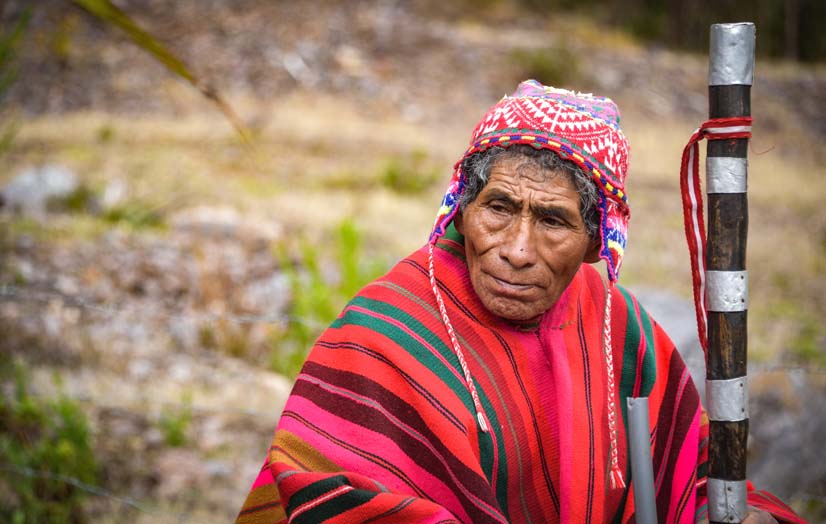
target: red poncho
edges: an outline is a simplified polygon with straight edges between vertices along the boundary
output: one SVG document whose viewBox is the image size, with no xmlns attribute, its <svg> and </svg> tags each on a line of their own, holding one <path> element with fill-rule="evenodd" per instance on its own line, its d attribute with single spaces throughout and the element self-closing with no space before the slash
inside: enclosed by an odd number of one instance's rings
<svg viewBox="0 0 826 524">
<path fill-rule="evenodd" d="M 584 264 L 557 304 L 543 316 L 539 325 L 517 327 L 491 315 L 474 295 L 464 260 L 462 239 L 451 233 L 438 241 L 435 252 L 437 282 L 492 428 L 489 433 L 479 432 L 473 403 L 437 307 L 429 280 L 426 247 L 404 260 L 383 277 L 364 288 L 316 342 L 286 404 L 267 459 L 238 518 L 239 523 L 462 523 L 628 522 L 634 516 L 633 483 L 627 456 L 625 397 L 648 396 L 657 508 L 660 523 L 705 520 L 704 484 L 707 426 L 693 381 L 669 338 L 629 292 L 618 286 L 614 288 L 610 318 L 614 371 L 617 387 L 619 463 L 629 488 L 613 489 L 608 484 L 609 455 L 605 358 L 602 345 L 605 284 L 594 268 Z M 773 513 L 780 521 L 801 522 L 790 509 L 769 495 L 751 491 L 748 502 Z"/>
</svg>

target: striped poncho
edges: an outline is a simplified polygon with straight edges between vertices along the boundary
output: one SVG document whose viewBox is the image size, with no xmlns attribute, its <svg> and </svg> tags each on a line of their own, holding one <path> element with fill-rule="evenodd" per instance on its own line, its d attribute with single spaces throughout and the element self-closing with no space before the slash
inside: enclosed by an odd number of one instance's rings
<svg viewBox="0 0 826 524">
<path fill-rule="evenodd" d="M 672 343 L 631 294 L 619 287 L 611 294 L 611 338 L 621 420 L 619 431 L 619 464 L 630 487 L 614 490 L 608 485 L 609 457 L 605 364 L 602 343 L 605 284 L 594 268 L 584 264 L 557 304 L 545 314 L 538 325 L 517 327 L 489 314 L 474 293 L 464 260 L 462 239 L 453 230 L 435 246 L 437 282 L 492 428 L 487 434 L 478 430 L 474 406 L 430 288 L 426 247 L 402 261 L 386 275 L 364 288 L 316 342 L 287 402 L 266 461 L 238 517 L 238 523 L 479 523 L 628 522 L 634 515 L 633 486 L 627 456 L 625 397 L 649 396 L 651 439 L 659 523 L 704 520 L 705 425 L 696 388 Z M 794 514 L 776 499 L 752 491 L 748 502 L 796 523 Z"/>
</svg>

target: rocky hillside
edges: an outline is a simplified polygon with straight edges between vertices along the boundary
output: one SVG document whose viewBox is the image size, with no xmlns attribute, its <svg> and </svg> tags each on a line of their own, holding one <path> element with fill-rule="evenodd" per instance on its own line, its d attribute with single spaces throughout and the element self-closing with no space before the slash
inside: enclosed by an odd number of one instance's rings
<svg viewBox="0 0 826 524">
<path fill-rule="evenodd" d="M 632 146 L 632 238 L 624 277 L 689 354 L 695 346 L 676 177 L 677 162 L 686 137 L 705 117 L 706 58 L 649 47 L 574 15 L 520 10 L 518 2 L 432 2 L 361 1 L 277 2 L 246 0 L 116 2 L 225 96 L 254 132 L 255 143 L 245 147 L 214 107 L 118 34 L 62 0 L 38 1 L 17 54 L 16 79 L 2 100 L 0 124 L 13 121 L 18 133 L 0 158 L 1 212 L 0 355 L 21 358 L 32 371 L 32 388 L 43 397 L 61 390 L 80 403 L 91 422 L 100 478 L 86 504 L 93 521 L 214 522 L 231 520 L 262 460 L 291 381 L 272 369 L 287 370 L 282 348 L 324 326 L 317 311 L 300 309 L 291 269 L 298 269 L 307 289 L 313 288 L 312 263 L 328 289 L 340 294 L 345 270 L 336 259 L 337 227 L 352 217 L 364 242 L 355 252 L 363 266 L 387 267 L 421 242 L 431 225 L 441 186 L 481 111 L 526 77 L 611 96 L 619 102 Z M 759 62 L 753 102 L 756 124 L 752 158 L 751 323 L 753 350 L 751 476 L 818 520 L 826 507 L 826 467 L 815 455 L 825 436 L 826 377 L 822 352 L 826 338 L 820 319 L 826 312 L 826 219 L 820 186 L 826 134 L 826 73 L 823 68 Z M 0 1 L 0 17 L 9 22 L 27 2 Z"/>
</svg>

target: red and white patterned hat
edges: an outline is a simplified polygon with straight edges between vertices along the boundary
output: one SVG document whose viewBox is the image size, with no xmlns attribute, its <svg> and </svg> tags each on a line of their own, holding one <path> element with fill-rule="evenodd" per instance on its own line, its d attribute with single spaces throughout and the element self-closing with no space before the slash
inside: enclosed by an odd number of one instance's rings
<svg viewBox="0 0 826 524">
<path fill-rule="evenodd" d="M 460 165 L 467 156 L 494 146 L 505 147 L 515 144 L 529 144 L 536 148 L 553 150 L 563 158 L 572 161 L 592 176 L 600 195 L 600 229 L 602 244 L 599 256 L 607 262 L 609 280 L 617 281 L 626 243 L 630 210 L 624 184 L 628 168 L 629 145 L 619 126 L 619 112 L 615 103 L 607 98 L 545 86 L 534 80 L 528 80 L 520 84 L 513 95 L 505 97 L 492 107 L 474 129 L 468 150 L 454 167 L 453 177 L 443 200 L 431 237 L 431 242 L 442 236 L 458 210 L 460 197 L 464 190 L 465 182 Z"/>
</svg>

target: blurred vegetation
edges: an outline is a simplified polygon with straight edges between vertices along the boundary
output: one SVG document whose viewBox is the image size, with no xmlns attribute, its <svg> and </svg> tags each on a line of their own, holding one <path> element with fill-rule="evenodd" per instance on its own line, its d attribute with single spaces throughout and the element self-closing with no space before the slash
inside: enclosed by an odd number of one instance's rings
<svg viewBox="0 0 826 524">
<path fill-rule="evenodd" d="M 427 167 L 428 155 L 425 150 L 415 150 L 408 155 L 401 157 L 394 157 L 388 160 L 381 172 L 380 179 L 381 185 L 395 192 L 405 194 L 420 194 L 434 185 L 442 176 L 441 171 L 432 166 Z"/>
<path fill-rule="evenodd" d="M 158 206 L 154 206 L 138 200 L 131 200 L 105 211 L 102 216 L 104 220 L 113 224 L 117 224 L 126 225 L 134 229 L 153 228 L 163 228 L 165 225 L 165 220 L 161 210 Z"/>
<path fill-rule="evenodd" d="M 250 138 L 250 132 L 226 100 L 214 87 L 195 75 L 189 67 L 154 36 L 143 29 L 125 12 L 108 0 L 70 0 L 75 4 L 107 25 L 118 28 L 126 33 L 135 44 L 145 51 L 150 54 L 170 71 L 188 82 L 197 89 L 220 110 L 242 138 L 248 142 Z"/>
<path fill-rule="evenodd" d="M 565 87 L 572 87 L 578 84 L 580 77 L 578 66 L 581 61 L 567 46 L 562 45 L 555 48 L 527 49 L 516 49 L 511 54 L 511 60 L 520 70 L 517 77 L 521 79 L 528 78 L 536 79 L 546 85 Z"/>
<path fill-rule="evenodd" d="M 14 67 L 14 59 L 18 45 L 31 19 L 31 13 L 30 9 L 26 9 L 17 20 L 13 22 L 9 28 L 0 28 L 0 99 L 17 77 L 17 73 Z"/>
<path fill-rule="evenodd" d="M 331 250 L 320 248 L 306 241 L 300 242 L 300 254 L 297 261 L 291 258 L 286 248 L 280 250 L 279 254 L 285 273 L 289 276 L 292 297 L 287 328 L 283 333 L 275 337 L 270 363 L 273 370 L 293 378 L 297 375 L 312 344 L 320 334 L 336 317 L 346 304 L 362 287 L 382 274 L 387 268 L 376 260 L 364 263 L 361 234 L 352 220 L 343 220 L 336 230 Z"/>
<path fill-rule="evenodd" d="M 86 417 L 77 404 L 63 395 L 53 398 L 45 398 L 32 395 L 28 387 L 29 373 L 22 363 L 5 361 L 0 369 L 3 384 L 13 380 L 13 387 L 3 389 L 0 393 L 0 455 L 3 461 L 0 470 L 0 521 L 17 524 L 54 522 L 69 523 L 81 523 L 86 521 L 82 506 L 86 493 L 68 480 L 92 484 L 96 481 L 97 467 L 91 444 L 91 436 Z"/>
<path fill-rule="evenodd" d="M 6 93 L 17 78 L 17 71 L 15 67 L 14 60 L 18 46 L 31 19 L 31 9 L 25 9 L 19 17 L 7 28 L 0 27 L 0 103 Z M 4 155 L 11 147 L 17 128 L 17 123 L 13 119 L 0 124 L 0 156 Z"/>
<path fill-rule="evenodd" d="M 191 395 L 186 394 L 183 398 L 180 406 L 169 407 L 164 409 L 161 414 L 158 424 L 163 436 L 165 444 L 169 447 L 184 447 L 189 441 L 188 435 L 192 421 L 192 400 Z"/>
<path fill-rule="evenodd" d="M 440 165 L 432 159 L 427 151 L 415 148 L 408 152 L 385 157 L 375 171 L 366 174 L 363 169 L 353 170 L 343 170 L 324 179 L 325 189 L 341 189 L 351 191 L 367 191 L 381 187 L 400 195 L 417 196 L 434 187 L 444 177 Z"/>
<path fill-rule="evenodd" d="M 703 52 L 707 51 L 709 26 L 714 23 L 753 22 L 757 25 L 757 53 L 763 56 L 781 57 L 808 62 L 823 61 L 826 57 L 826 34 L 823 30 L 823 24 L 826 19 L 826 3 L 818 0 L 756 0 L 749 2 L 734 0 L 721 0 L 714 2 L 704 2 L 700 0 L 551 0 L 519 0 L 519 4 L 529 9 L 556 9 L 578 12 L 611 26 L 626 30 L 640 39 L 665 45 L 675 49 Z"/>
<path fill-rule="evenodd" d="M 151 229 L 163 230 L 167 226 L 165 214 L 170 204 L 151 201 L 146 197 L 131 196 L 105 208 L 101 204 L 101 192 L 86 183 L 81 183 L 76 189 L 64 197 L 50 199 L 47 207 L 53 218 L 60 213 L 71 214 L 77 227 L 68 233 L 80 237 L 102 233 L 112 226 L 119 226 L 134 230 Z M 15 216 L 7 221 L 7 225 L 16 233 L 28 233 L 44 239 L 49 238 L 49 233 L 66 236 L 67 231 L 48 222 L 39 221 L 25 216 Z"/>
<path fill-rule="evenodd" d="M 137 178 L 149 172 L 151 190 L 103 211 L 99 206 L 101 181 L 82 187 L 61 203 L 64 215 L 51 214 L 47 223 L 24 217 L 11 219 L 5 229 L 0 223 L 0 235 L 28 236 L 36 240 L 89 239 L 115 226 L 135 229 L 152 228 L 151 234 L 161 233 L 171 212 L 167 179 L 179 184 L 195 177 L 210 201 L 241 208 L 260 206 L 266 209 L 278 206 L 277 193 L 305 189 L 304 163 L 281 163 L 295 156 L 305 163 L 314 156 L 338 159 L 339 145 L 316 139 L 310 144 L 294 143 L 276 134 L 269 145 L 273 151 L 271 164 L 255 165 L 254 174 L 247 176 L 235 150 L 211 139 L 211 133 L 175 126 L 185 120 L 174 113 L 163 115 L 151 137 L 140 138 L 128 115 L 122 124 L 95 124 L 90 132 L 77 126 L 61 133 L 24 127 L 15 148 L 30 134 L 14 161 L 18 163 L 56 159 L 88 172 Z M 294 238 L 276 252 L 288 279 L 291 297 L 287 323 L 267 325 L 267 334 L 257 339 L 249 324 L 219 318 L 198 328 L 199 345 L 258 363 L 268 360 L 272 369 L 294 378 L 315 338 L 330 324 L 357 290 L 387 269 L 385 262 L 366 262 L 361 230 L 350 220 L 341 223 L 326 243 Z M 708 23 L 753 20 L 758 24 L 758 53 L 816 62 L 826 56 L 826 37 L 817 25 L 826 19 L 826 7 L 811 1 L 758 0 L 748 3 L 725 0 L 709 5 L 688 1 L 502 0 L 480 0 L 472 9 L 483 11 L 507 4 L 541 10 L 534 23 L 545 23 L 554 10 L 574 11 L 592 20 L 623 29 L 642 41 L 705 53 L 708 43 Z M 26 471 L 47 470 L 52 477 L 22 476 L 0 470 L 0 522 L 78 522 L 79 517 L 63 517 L 46 511 L 50 496 L 58 508 L 81 508 L 81 493 L 59 478 L 94 480 L 94 462 L 46 463 L 44 442 L 66 440 L 62 452 L 82 456 L 88 446 L 88 432 L 67 430 L 69 423 L 85 427 L 83 415 L 65 399 L 49 400 L 30 396 L 24 387 L 24 396 L 4 395 L 0 400 L 0 463 L 18 456 Z M 399 153 L 404 136 L 388 148 L 369 151 L 372 164 L 365 177 L 364 161 L 352 161 L 336 181 L 325 177 L 323 189 L 310 184 L 312 190 L 349 189 L 359 207 L 369 189 L 387 197 L 387 223 L 406 217 L 413 196 L 427 197 L 428 190 L 444 176 L 444 166 L 413 143 L 404 145 L 410 153 Z M 818 317 L 821 275 L 803 269 L 806 285 L 783 287 L 769 311 L 750 311 L 754 340 L 794 363 L 826 366 L 824 328 Z M 567 33 L 554 44 L 538 49 L 504 49 L 510 64 L 521 70 L 518 79 L 533 77 L 550 84 L 572 87 L 587 73 L 574 68 L 582 51 Z M 165 409 L 153 423 L 167 446 L 198 446 L 189 398 L 181 407 Z M 70 68 L 69 58 L 82 53 L 85 13 L 78 10 L 63 18 L 47 45 Z M 28 23 L 28 14 L 0 27 L 0 100 L 15 78 L 13 57 Z M 81 5 L 107 23 L 96 26 L 117 27 L 137 36 L 135 43 L 171 66 L 150 49 L 152 39 L 107 1 L 61 0 L 63 5 Z M 642 235 L 634 240 L 634 251 L 649 254 L 649 259 L 637 269 L 640 283 L 652 281 L 652 272 L 671 272 L 675 266 L 659 255 L 673 251 L 673 238 L 659 246 Z M 25 442 L 7 430 L 20 413 L 30 413 L 33 431 Z M 307 228 L 323 228 L 314 211 L 341 206 L 338 193 L 305 212 Z M 658 145 L 648 164 L 664 170 L 662 132 L 670 123 L 648 129 Z M 808 165 L 789 163 L 783 175 L 793 181 L 811 177 Z M 637 216 L 661 220 L 661 208 L 645 208 L 640 198 Z M 138 3 L 115 2 L 139 20 L 146 20 Z M 9 120 L 0 123 L 0 136 L 12 141 L 15 128 Z M 787 327 L 777 345 L 761 341 L 778 330 L 778 322 Z M 159 32 L 157 41 L 174 42 L 174 18 L 170 16 L 169 33 Z M 226 189 L 250 183 L 248 201 Z M 46 493 L 46 499 L 35 498 L 31 508 L 20 505 L 29 500 L 19 493 Z M 210 97 L 211 90 L 180 72 L 175 72 Z M 415 230 L 400 219 L 394 238 Z M 295 231 L 297 220 L 284 211 L 285 230 Z M 26 284 L 25 275 L 17 269 L 12 278 L 16 286 Z M 51 9 L 58 1 L 33 5 L 32 9 Z M 77 418 L 67 421 L 62 418 L 74 408 Z M 169 92 L 153 91 L 149 97 L 162 97 Z M 426 214 L 438 202 L 425 202 Z M 800 213 L 801 220 L 812 221 L 808 213 Z M 60 116 L 46 122 L 51 129 Z M 94 137 L 79 147 L 85 135 Z M 185 31 L 181 38 L 198 38 Z M 283 179 L 260 175 L 278 173 Z M 6 143 L 0 138 L 0 157 Z M 95 12 L 92 4 L 108 10 Z M 326 123 L 338 120 L 334 113 Z M 649 186 L 668 185 L 648 181 Z M 658 281 L 675 281 L 667 276 Z"/>
</svg>

